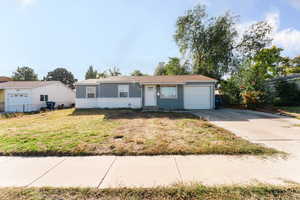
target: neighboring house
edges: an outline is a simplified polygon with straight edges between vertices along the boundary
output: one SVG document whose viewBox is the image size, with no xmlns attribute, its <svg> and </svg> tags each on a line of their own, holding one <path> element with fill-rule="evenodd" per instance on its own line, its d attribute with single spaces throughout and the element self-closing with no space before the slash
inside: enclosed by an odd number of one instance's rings
<svg viewBox="0 0 300 200">
<path fill-rule="evenodd" d="M 275 82 L 276 84 L 276 81 L 280 80 L 284 80 L 289 82 L 293 82 L 297 84 L 297 85 L 300 90 L 300 74 L 293 74 L 285 76 L 284 76 L 270 80 L 268 83 L 273 89 Z"/>
<path fill-rule="evenodd" d="M 0 76 L 0 83 L 11 81 L 12 81 L 12 79 L 8 77 L 2 76 Z"/>
<path fill-rule="evenodd" d="M 191 109 L 214 109 L 215 106 L 214 95 L 216 80 L 202 75 L 180 75 L 178 76 L 121 76 L 87 80 L 76 83 L 76 98 L 75 102 L 76 108 L 145 108 L 174 110 Z"/>
<path fill-rule="evenodd" d="M 68 107 L 75 103 L 75 92 L 67 86 L 62 83 L 58 81 L 8 81 L 10 82 L 0 83 L 0 104 L 3 106 L 0 106 L 0 112 L 26 112 L 37 111 L 46 106 L 46 101 L 52 101 L 56 103 L 56 106 L 64 104 L 64 106 Z"/>
</svg>

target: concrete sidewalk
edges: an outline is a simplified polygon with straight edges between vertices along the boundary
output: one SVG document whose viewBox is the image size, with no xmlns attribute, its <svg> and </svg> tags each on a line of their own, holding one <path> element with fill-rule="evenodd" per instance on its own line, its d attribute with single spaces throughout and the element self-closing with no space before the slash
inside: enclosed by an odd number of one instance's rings
<svg viewBox="0 0 300 200">
<path fill-rule="evenodd" d="M 58 157 L 36 158 L 0 157 L 0 187 L 15 186 L 32 186 L 77 187 L 75 186 L 104 188 L 111 187 L 121 187 L 125 186 L 130 187 L 149 187 L 182 183 L 200 182 L 207 185 L 218 184 L 250 183 L 254 181 L 258 181 L 276 184 L 280 184 L 286 181 L 300 182 L 300 177 L 299 166 L 300 161 L 299 157 L 290 157 L 289 159 L 275 158 L 264 159 L 252 156 L 225 156 L 210 155 L 206 156 L 180 156 L 130 157 L 101 156 L 93 157 Z"/>
<path fill-rule="evenodd" d="M 11 157 L 0 157 L 0 187 L 15 186 L 32 186 L 77 187 L 75 186 L 104 188 L 111 187 L 150 187 L 174 184 L 175 183 L 187 183 L 196 182 L 209 185 L 220 184 L 227 184 L 250 183 L 254 181 L 264 182 L 274 184 L 282 184 L 288 181 L 296 182 L 300 183 L 300 127 L 295 126 L 296 122 L 300 124 L 300 120 L 285 118 L 279 118 L 275 116 L 265 116 L 260 114 L 236 110 L 224 109 L 225 110 L 207 111 L 197 111 L 197 115 L 208 118 L 211 122 L 253 142 L 259 143 L 282 150 L 291 154 L 286 159 L 280 158 L 269 157 L 265 159 L 257 156 L 230 156 L 216 155 L 182 156 L 127 156 L 123 157 L 109 156 L 81 157 L 37 157 L 33 158 Z"/>
</svg>

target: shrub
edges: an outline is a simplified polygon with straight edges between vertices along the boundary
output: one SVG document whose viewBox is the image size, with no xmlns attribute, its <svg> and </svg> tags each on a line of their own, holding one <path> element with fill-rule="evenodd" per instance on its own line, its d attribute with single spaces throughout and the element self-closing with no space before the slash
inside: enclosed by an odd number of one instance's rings
<svg viewBox="0 0 300 200">
<path fill-rule="evenodd" d="M 264 103 L 265 103 L 265 92 L 261 91 L 244 91 L 242 94 L 242 101 L 245 106 L 250 108 L 254 108 Z"/>
<path fill-rule="evenodd" d="M 292 82 L 289 82 L 285 80 L 280 80 L 275 83 L 275 97 L 273 103 L 278 106 L 295 106 L 300 105 L 300 91 L 297 86 L 296 83 Z"/>
<path fill-rule="evenodd" d="M 225 103 L 233 105 L 236 104 L 241 104 L 242 99 L 241 94 L 241 90 L 237 81 L 234 77 L 231 77 L 231 78 L 225 81 L 222 81 L 220 84 L 220 90 L 222 95 L 223 95 Z"/>
</svg>

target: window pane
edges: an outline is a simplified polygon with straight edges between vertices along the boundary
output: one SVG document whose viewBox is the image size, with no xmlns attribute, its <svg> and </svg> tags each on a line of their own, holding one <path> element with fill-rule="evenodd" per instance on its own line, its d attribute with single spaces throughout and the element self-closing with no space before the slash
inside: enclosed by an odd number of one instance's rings
<svg viewBox="0 0 300 200">
<path fill-rule="evenodd" d="M 44 101 L 44 95 L 40 95 L 40 101 Z"/>
<path fill-rule="evenodd" d="M 93 93 L 88 93 L 87 96 L 89 98 L 95 98 L 95 94 Z"/>
<path fill-rule="evenodd" d="M 128 97 L 128 92 L 120 92 L 119 95 L 121 97 Z"/>
<path fill-rule="evenodd" d="M 161 87 L 161 97 L 164 98 L 177 98 L 177 87 Z"/>
<path fill-rule="evenodd" d="M 96 98 L 96 87 L 87 87 L 86 90 L 87 98 Z"/>
<path fill-rule="evenodd" d="M 119 92 L 128 92 L 129 88 L 129 86 L 127 85 L 120 85 L 118 86 Z"/>
<path fill-rule="evenodd" d="M 45 95 L 45 101 L 48 101 L 48 95 Z"/>
<path fill-rule="evenodd" d="M 118 85 L 118 89 L 119 97 L 123 97 L 122 98 L 130 96 L 128 95 L 129 93 L 129 85 Z"/>
<path fill-rule="evenodd" d="M 95 93 L 96 91 L 96 87 L 87 87 L 86 89 L 87 93 Z"/>
</svg>

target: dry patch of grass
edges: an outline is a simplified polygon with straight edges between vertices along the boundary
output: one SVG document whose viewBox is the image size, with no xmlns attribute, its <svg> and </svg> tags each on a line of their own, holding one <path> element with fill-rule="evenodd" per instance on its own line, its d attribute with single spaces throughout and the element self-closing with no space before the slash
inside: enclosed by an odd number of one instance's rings
<svg viewBox="0 0 300 200">
<path fill-rule="evenodd" d="M 1 113 L 0 115 L 0 119 L 7 119 L 12 118 L 21 117 L 25 115 L 24 113 Z"/>
<path fill-rule="evenodd" d="M 300 106 L 291 106 L 287 107 L 278 107 L 279 111 L 283 113 L 297 118 L 298 119 L 300 119 Z"/>
<path fill-rule="evenodd" d="M 0 154 L 5 155 L 99 155 L 156 155 L 179 154 L 271 154 L 279 153 L 276 150 L 251 143 L 243 139 L 236 136 L 230 132 L 217 127 L 190 114 L 176 113 L 161 113 L 143 112 L 131 110 L 80 110 L 69 109 L 39 114 L 22 116 L 17 118 L 0 120 Z"/>
<path fill-rule="evenodd" d="M 59 200 L 105 200 L 109 199 L 118 200 L 136 200 L 140 199 L 163 200 L 196 200 L 200 199 L 213 200 L 217 199 L 220 200 L 256 200 L 260 199 L 277 200 L 281 199 L 288 200 L 300 199 L 300 187 L 295 185 L 293 186 L 276 186 L 268 185 L 246 186 L 231 186 L 209 187 L 201 185 L 182 186 L 178 185 L 179 186 L 150 188 L 146 189 L 140 188 L 101 189 L 83 188 L 0 188 L 0 198 L 7 200 Z"/>
</svg>

